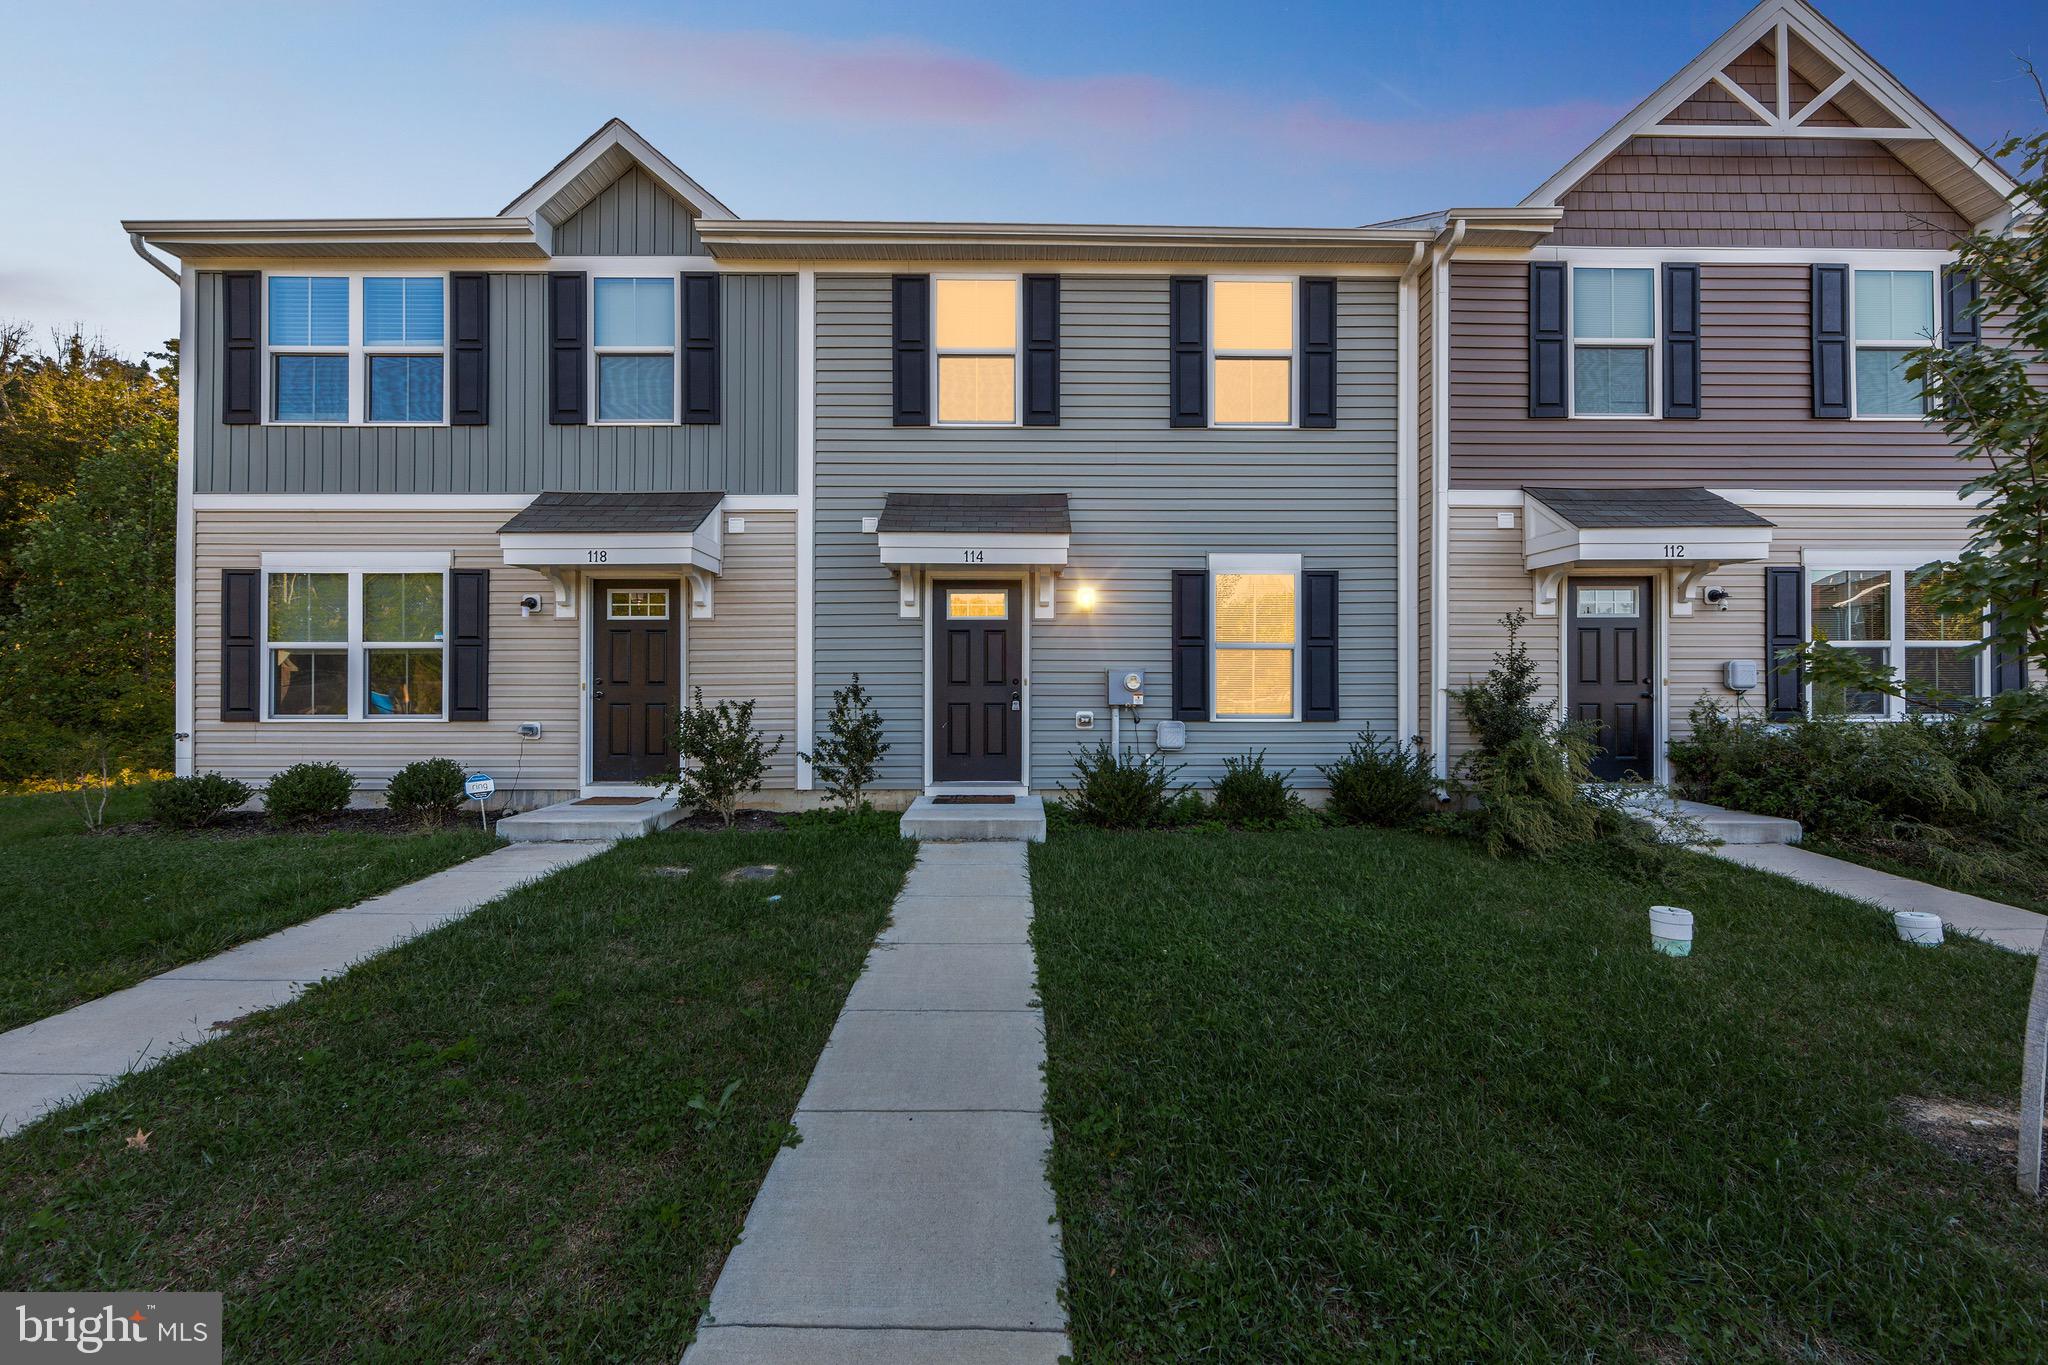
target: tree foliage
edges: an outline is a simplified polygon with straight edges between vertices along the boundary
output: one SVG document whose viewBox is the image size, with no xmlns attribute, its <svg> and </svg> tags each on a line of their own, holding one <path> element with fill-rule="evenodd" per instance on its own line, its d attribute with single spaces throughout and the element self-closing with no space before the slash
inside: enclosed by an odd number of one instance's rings
<svg viewBox="0 0 2048 1365">
<path fill-rule="evenodd" d="M 890 747 L 883 737 L 883 717 L 871 706 L 871 699 L 856 672 L 846 687 L 836 689 L 823 736 L 816 743 L 814 753 L 799 753 L 799 757 L 811 765 L 831 796 L 846 810 L 856 810 L 864 800 L 864 791 L 877 777 L 880 761 Z"/>
</svg>

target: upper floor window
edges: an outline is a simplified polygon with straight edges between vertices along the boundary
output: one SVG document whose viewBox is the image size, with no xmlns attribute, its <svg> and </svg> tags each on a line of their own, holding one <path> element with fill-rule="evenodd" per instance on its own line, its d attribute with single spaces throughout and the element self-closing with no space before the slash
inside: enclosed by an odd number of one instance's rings
<svg viewBox="0 0 2048 1365">
<path fill-rule="evenodd" d="M 1653 357 L 1657 343 L 1654 269 L 1643 267 L 1575 267 L 1572 272 L 1573 413 L 1582 416 L 1648 416 L 1653 410 Z"/>
<path fill-rule="evenodd" d="M 1293 372 L 1296 343 L 1296 283 L 1291 280 L 1216 280 L 1211 282 L 1210 337 L 1213 404 L 1212 425 L 1287 426 L 1293 422 Z"/>
<path fill-rule="evenodd" d="M 444 421 L 445 279 L 435 276 L 275 275 L 268 277 L 266 304 L 272 421 L 280 423 L 439 423 Z"/>
<path fill-rule="evenodd" d="M 593 283 L 593 352 L 596 375 L 596 416 L 600 423 L 673 424 L 677 407 L 675 346 L 677 325 L 676 280 L 669 278 L 597 278 Z"/>
<path fill-rule="evenodd" d="M 1919 417 L 1927 411 L 1922 387 L 1904 374 L 1909 352 L 1929 344 L 1935 335 L 1935 276 L 1931 270 L 1855 270 L 1852 310 L 1852 331 L 1855 348 L 1853 372 L 1854 410 L 1858 416 Z"/>
<path fill-rule="evenodd" d="M 1985 696 L 1985 655 L 1964 652 L 1983 637 L 1982 622 L 1972 617 L 1937 611 L 1927 590 L 1940 564 L 1931 563 L 1913 567 L 1844 568 L 1815 574 L 1810 581 L 1810 621 L 1813 637 L 1862 656 L 1867 662 L 1901 680 L 1909 693 L 1923 696 L 1933 691 L 1960 698 Z M 1818 710 L 1857 716 L 1894 719 L 1925 708 L 1884 693 L 1850 690 L 1823 694 L 1816 688 L 1814 700 Z"/>
<path fill-rule="evenodd" d="M 934 349 L 937 369 L 938 421 L 943 424 L 1009 425 L 1017 422 L 1018 346 L 1020 327 L 1020 284 L 1016 278 L 941 278 L 934 279 Z"/>
</svg>

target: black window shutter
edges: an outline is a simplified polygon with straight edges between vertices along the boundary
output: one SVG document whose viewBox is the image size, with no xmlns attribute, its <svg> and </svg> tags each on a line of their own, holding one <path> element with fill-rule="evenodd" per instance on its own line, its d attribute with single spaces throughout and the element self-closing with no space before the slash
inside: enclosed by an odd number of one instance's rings
<svg viewBox="0 0 2048 1365">
<path fill-rule="evenodd" d="M 717 424 L 720 420 L 720 276 L 712 273 L 694 273 L 681 276 L 682 397 L 683 423 L 697 425 Z"/>
<path fill-rule="evenodd" d="M 1567 267 L 1562 263 L 1532 262 L 1529 267 L 1528 295 L 1529 369 L 1528 413 L 1531 418 L 1565 418 L 1568 414 L 1566 379 L 1568 367 L 1568 328 Z"/>
<path fill-rule="evenodd" d="M 481 426 L 489 423 L 489 275 L 479 272 L 462 272 L 450 274 L 449 380 L 449 411 L 451 425 Z"/>
<path fill-rule="evenodd" d="M 586 276 L 580 272 L 556 272 L 549 275 L 549 423 L 555 425 L 582 425 L 588 422 L 588 406 L 586 394 L 587 336 Z"/>
<path fill-rule="evenodd" d="M 220 719 L 225 722 L 254 722 L 260 718 L 260 688 L 261 648 L 259 638 L 261 575 L 257 570 L 227 569 L 222 573 L 221 623 L 221 666 Z"/>
<path fill-rule="evenodd" d="M 1023 276 L 1023 426 L 1057 426 L 1060 422 L 1060 279 L 1059 275 L 1032 274 Z"/>
<path fill-rule="evenodd" d="M 1332 278 L 1303 279 L 1300 284 L 1301 341 L 1300 426 L 1304 428 L 1334 428 L 1336 424 L 1336 282 Z"/>
<path fill-rule="evenodd" d="M 222 273 L 222 423 L 233 425 L 259 424 L 261 420 L 261 336 L 262 311 L 260 271 L 239 271 Z"/>
<path fill-rule="evenodd" d="M 1812 415 L 1817 418 L 1849 418 L 1850 414 L 1849 385 L 1850 348 L 1849 331 L 1849 266 L 1817 264 L 1811 267 L 1812 387 Z"/>
<path fill-rule="evenodd" d="M 1974 308 L 1979 294 L 1976 278 L 1959 267 L 1951 266 L 1943 271 L 1943 325 L 1944 345 L 1950 349 L 1966 349 L 1981 344 L 1981 320 Z"/>
<path fill-rule="evenodd" d="M 1803 715 L 1803 670 L 1777 671 L 1784 651 L 1800 648 L 1804 643 L 1803 617 L 1805 601 L 1804 571 L 1797 567 L 1768 567 L 1765 571 L 1765 642 L 1764 682 L 1766 709 L 1771 720 L 1795 719 Z"/>
<path fill-rule="evenodd" d="M 451 721 L 484 721 L 488 719 L 489 571 L 484 569 L 458 569 L 450 572 L 451 598 L 449 656 L 449 701 L 448 716 Z"/>
<path fill-rule="evenodd" d="M 1174 277 L 1169 280 L 1170 426 L 1177 428 L 1198 428 L 1207 426 L 1206 389 L 1206 302 L 1207 282 L 1205 277 Z"/>
<path fill-rule="evenodd" d="M 1302 636 L 1304 644 L 1302 717 L 1306 721 L 1333 722 L 1339 719 L 1338 698 L 1338 576 L 1336 571 L 1305 571 L 1302 576 Z"/>
<path fill-rule="evenodd" d="M 2022 690 L 2028 686 L 2028 672 L 2026 655 L 2013 653 L 1994 647 L 1991 652 L 1991 685 L 1990 690 L 1993 695 Z"/>
<path fill-rule="evenodd" d="M 1208 720 L 1209 692 L 1208 579 L 1207 571 L 1174 571 L 1172 583 L 1172 671 L 1173 681 L 1172 718 L 1182 721 Z"/>
<path fill-rule="evenodd" d="M 898 275 L 892 279 L 892 302 L 894 425 L 902 427 L 930 426 L 932 419 L 930 396 L 931 380 L 930 344 L 931 326 L 931 292 L 929 275 Z"/>
<path fill-rule="evenodd" d="M 1701 267 L 1697 264 L 1664 264 L 1663 268 L 1664 310 L 1663 373 L 1663 415 L 1668 418 L 1697 419 L 1701 414 L 1701 352 L 1700 297 Z"/>
</svg>

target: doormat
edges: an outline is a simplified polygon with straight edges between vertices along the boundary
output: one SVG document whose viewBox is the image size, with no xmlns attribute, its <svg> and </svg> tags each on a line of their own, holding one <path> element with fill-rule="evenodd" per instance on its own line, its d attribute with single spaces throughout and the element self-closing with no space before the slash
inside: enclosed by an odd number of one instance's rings
<svg viewBox="0 0 2048 1365">
<path fill-rule="evenodd" d="M 960 794 L 956 795 L 941 795 L 933 797 L 933 805 L 974 805 L 985 804 L 992 805 L 1001 804 L 1006 805 L 1015 804 L 1016 798 L 1011 795 L 987 795 Z"/>
<path fill-rule="evenodd" d="M 578 799 L 570 804 L 577 806 L 615 806 L 636 805 L 654 798 L 650 797 L 618 796 L 595 796 Z"/>
</svg>

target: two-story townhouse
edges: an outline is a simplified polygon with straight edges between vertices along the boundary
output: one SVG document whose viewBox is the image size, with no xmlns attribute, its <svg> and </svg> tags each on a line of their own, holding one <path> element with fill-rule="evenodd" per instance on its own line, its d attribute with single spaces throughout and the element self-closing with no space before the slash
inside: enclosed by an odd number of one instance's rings
<svg viewBox="0 0 2048 1365">
<path fill-rule="evenodd" d="M 672 766 L 668 729 L 688 695 L 756 700 L 759 729 L 782 738 L 769 799 L 812 800 L 806 753 L 835 691 L 858 673 L 888 724 L 885 791 L 1050 789 L 1070 770 L 1075 747 L 1115 738 L 1175 755 L 1197 781 L 1248 749 L 1308 773 L 1368 723 L 1389 734 L 1415 729 L 1414 420 L 1412 339 L 1426 229 L 1212 229 L 742 220 L 623 123 L 610 123 L 497 215 L 481 219 L 127 223 L 140 251 L 174 254 L 183 301 L 177 766 L 259 780 L 301 759 L 342 761 L 373 791 L 404 761 L 437 754 L 492 771 L 513 804 L 628 792 Z"/>
<path fill-rule="evenodd" d="M 1905 353 L 1937 336 L 1964 345 L 1979 335 L 1972 282 L 1950 270 L 1960 235 L 2006 224 L 2012 181 L 1853 42 L 1802 0 L 1766 0 L 1513 209 L 1438 214 L 1421 314 L 1423 721 L 1440 764 L 1449 764 L 1466 741 L 1448 690 L 1482 675 L 1504 643 L 1503 614 L 1526 614 L 1522 637 L 1567 716 L 1598 728 L 1602 776 L 1666 777 L 1666 747 L 1702 699 L 1782 718 L 1814 703 L 1877 719 L 1903 716 L 1903 703 L 1877 695 L 1815 698 L 1802 678 L 1772 668 L 1783 651 L 1817 635 L 1883 661 L 1914 685 L 1983 694 L 2024 683 L 2010 663 L 1961 653 L 1982 623 L 1940 618 L 1920 600 L 1921 570 L 1961 549 L 1973 511 L 1958 495 L 1969 473 L 1903 373 Z"/>
</svg>

